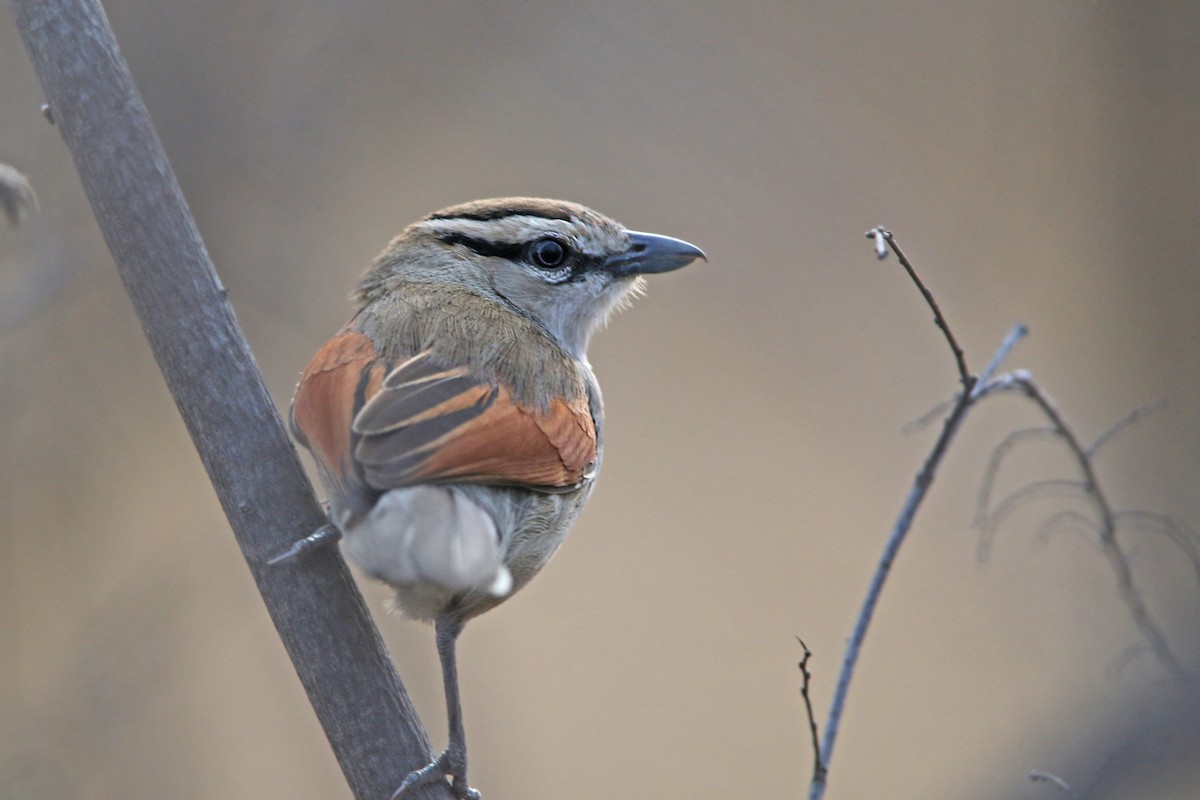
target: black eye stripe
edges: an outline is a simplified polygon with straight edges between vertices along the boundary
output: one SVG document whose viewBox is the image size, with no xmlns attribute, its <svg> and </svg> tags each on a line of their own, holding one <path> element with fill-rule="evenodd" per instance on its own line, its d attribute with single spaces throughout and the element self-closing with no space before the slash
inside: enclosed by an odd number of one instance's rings
<svg viewBox="0 0 1200 800">
<path fill-rule="evenodd" d="M 515 261 L 528 261 L 543 269 L 552 269 L 564 266 L 573 254 L 569 247 L 555 239 L 542 238 L 530 244 L 524 244 L 492 241 L 459 233 L 445 233 L 438 236 L 442 242 L 452 245 L 463 245 L 480 256 L 504 258 Z M 550 242 L 558 245 L 561 250 L 561 258 L 557 264 L 540 263 L 533 249 L 545 242 Z"/>
<path fill-rule="evenodd" d="M 440 241 L 453 245 L 462 245 L 476 253 L 483 256 L 506 258 L 512 260 L 518 260 L 523 256 L 524 245 L 504 242 L 496 242 L 456 233 L 447 233 L 439 236 Z"/>
<path fill-rule="evenodd" d="M 514 261 L 526 260 L 529 244 L 496 242 L 459 233 L 443 233 L 438 236 L 439 240 L 449 245 L 461 245 L 482 256 L 504 258 Z M 557 282 L 569 282 L 582 279 L 587 273 L 604 268 L 605 257 L 570 251 L 569 254 L 559 269 L 567 268 L 566 272 Z"/>
</svg>

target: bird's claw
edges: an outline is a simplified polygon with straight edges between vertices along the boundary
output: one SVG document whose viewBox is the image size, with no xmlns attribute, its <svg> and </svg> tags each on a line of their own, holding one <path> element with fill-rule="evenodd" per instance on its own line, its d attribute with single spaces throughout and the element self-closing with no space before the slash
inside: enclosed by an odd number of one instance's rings
<svg viewBox="0 0 1200 800">
<path fill-rule="evenodd" d="M 390 800 L 402 800 L 417 788 L 440 780 L 449 779 L 453 793 L 458 800 L 482 800 L 480 792 L 470 787 L 466 780 L 466 764 L 464 759 L 447 749 L 433 761 L 423 767 L 409 773 L 392 796 Z"/>
<path fill-rule="evenodd" d="M 286 551 L 268 560 L 268 566 L 275 566 L 282 563 L 307 554 L 336 542 L 341 538 L 341 531 L 332 523 L 327 523 L 311 534 L 297 541 Z"/>
</svg>

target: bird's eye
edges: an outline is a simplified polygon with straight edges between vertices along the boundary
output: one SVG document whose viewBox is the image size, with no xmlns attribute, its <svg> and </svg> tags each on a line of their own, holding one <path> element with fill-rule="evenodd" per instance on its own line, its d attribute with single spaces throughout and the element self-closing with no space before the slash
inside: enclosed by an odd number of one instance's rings
<svg viewBox="0 0 1200 800">
<path fill-rule="evenodd" d="M 553 269 L 561 266 L 567 258 L 568 252 L 566 246 L 556 239 L 552 238 L 543 238 L 533 243 L 530 250 L 532 261 L 536 266 L 547 269 Z"/>
</svg>

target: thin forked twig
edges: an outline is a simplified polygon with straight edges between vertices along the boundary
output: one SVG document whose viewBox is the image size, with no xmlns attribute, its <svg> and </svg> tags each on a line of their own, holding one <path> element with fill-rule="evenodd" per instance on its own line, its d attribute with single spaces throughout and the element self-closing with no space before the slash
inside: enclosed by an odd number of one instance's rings
<svg viewBox="0 0 1200 800">
<path fill-rule="evenodd" d="M 823 780 L 826 770 L 822 758 L 818 730 L 811 699 L 810 689 L 812 676 L 808 666 L 812 653 L 804 641 L 798 636 L 796 638 L 803 650 L 803 655 L 798 665 L 802 678 L 800 693 L 804 702 L 814 755 L 813 775 L 815 780 L 818 776 Z"/>
<path fill-rule="evenodd" d="M 1166 407 L 1166 401 L 1161 399 L 1147 404 L 1136 409 L 1114 424 L 1083 451 L 1092 459 L 1101 448 L 1121 433 L 1145 417 Z"/>
<path fill-rule="evenodd" d="M 878 254 L 886 255 L 882 242 L 890 246 L 934 313 L 936 321 L 954 354 L 962 387 L 943 422 L 942 430 L 917 475 L 891 531 L 871 580 L 846 648 L 826 723 L 824 737 L 816 760 L 823 768 L 814 772 L 809 791 L 809 800 L 821 800 L 826 789 L 829 768 L 850 686 L 865 637 L 888 575 L 919 508 L 933 481 L 941 461 L 970 408 L 983 394 L 977 391 L 980 380 L 967 369 L 964 355 L 931 293 L 898 247 L 891 232 L 877 227 L 867 235 L 875 239 Z M 1018 325 L 1012 329 L 988 364 L 985 381 L 990 379 L 1004 359 L 1027 332 L 1026 326 Z"/>
<path fill-rule="evenodd" d="M 894 524 L 872 578 L 851 635 L 848 641 L 830 709 L 828 713 L 821 753 L 826 769 L 823 774 L 815 775 L 810 785 L 809 800 L 821 800 L 827 781 L 828 772 L 849 688 L 864 640 L 884 585 L 899 551 L 948 447 L 972 403 L 970 392 L 963 391 L 945 422 L 940 435 L 917 476 Z"/>
<path fill-rule="evenodd" d="M 996 377 L 981 387 L 981 395 L 1002 391 L 1021 393 L 1034 402 L 1071 453 L 1082 475 L 1080 485 L 1086 498 L 1094 508 L 1099 525 L 1097 530 L 1099 547 L 1114 574 L 1119 595 L 1132 616 L 1135 625 L 1158 660 L 1176 680 L 1186 678 L 1186 672 L 1168 644 L 1164 632 L 1151 616 L 1134 580 L 1128 557 L 1117 540 L 1118 518 L 1098 480 L 1092 456 L 1098 446 L 1111 439 L 1111 433 L 1118 432 L 1149 411 L 1129 415 L 1102 436 L 1089 448 L 1085 448 L 1052 401 L 1027 371 L 1021 371 Z"/>
<path fill-rule="evenodd" d="M 975 401 L 983 396 L 986 385 L 991 382 L 993 378 L 1016 345 L 1029 334 L 1029 327 L 1023 323 L 1017 323 L 1010 330 L 977 379 L 972 394 Z"/>
<path fill-rule="evenodd" d="M 1025 324 L 1019 323 L 1011 329 L 979 376 L 974 379 L 973 400 L 978 398 L 984 388 L 1019 341 L 1029 334 L 1029 328 Z M 922 430 L 954 406 L 956 397 L 940 402 L 920 416 L 905 423 L 902 429 L 904 433 L 914 433 Z"/>
<path fill-rule="evenodd" d="M 1089 493 L 1086 483 L 1078 480 L 1060 479 L 1045 479 L 1029 483 L 1011 492 L 989 512 L 985 512 L 982 520 L 978 526 L 981 532 L 979 545 L 977 551 L 977 560 L 983 562 L 988 559 L 995 534 L 1012 515 L 1026 505 L 1037 500 L 1051 498 L 1072 498 L 1086 500 Z"/>
<path fill-rule="evenodd" d="M 815 755 L 815 766 L 808 799 L 821 800 L 826 787 L 833 752 L 850 685 L 864 639 L 890 569 L 953 438 L 971 407 L 989 394 L 1001 391 L 1019 391 L 1031 398 L 1050 422 L 1050 426 L 1011 433 L 993 452 L 981 494 L 979 518 L 993 529 L 1022 504 L 1046 495 L 1067 493 L 1092 501 L 1100 523 L 1073 509 L 1053 514 L 1043 527 L 1044 532 L 1070 521 L 1095 532 L 1100 547 L 1115 572 L 1120 593 L 1150 648 L 1175 676 L 1183 676 L 1182 668 L 1167 646 L 1164 635 L 1150 617 L 1135 588 L 1127 558 L 1115 540 L 1117 518 L 1098 484 L 1091 458 L 1098 449 L 1155 407 L 1140 409 L 1115 425 L 1088 448 L 1083 448 L 1058 411 L 1025 370 L 995 376 L 1015 345 L 1029 333 L 1026 325 L 1014 325 L 979 377 L 969 373 L 964 355 L 932 295 L 896 243 L 893 234 L 881 226 L 866 233 L 875 241 L 876 253 L 882 260 L 891 248 L 927 302 L 954 355 L 963 389 L 953 398 L 906 427 L 922 427 L 948 408 L 940 434 L 918 473 L 884 547 L 847 645 L 828 715 L 823 740 Z M 987 510 L 999 467 L 1006 454 L 1021 441 L 1052 434 L 1065 441 L 1083 471 L 1082 480 L 1044 480 L 1031 483 L 1007 496 L 989 515 Z M 1182 547 L 1189 555 L 1200 550 L 1200 538 L 1187 529 L 1148 518 L 1139 522 L 1198 547 Z M 814 740 L 816 727 L 809 701 L 808 649 L 800 665 L 804 679 L 803 691 Z M 1032 780 L 1049 782 L 1072 797 L 1077 797 L 1065 782 L 1049 773 L 1035 772 L 1030 774 Z M 1197 573 L 1200 578 L 1200 559 L 1196 559 Z"/>
<path fill-rule="evenodd" d="M 866 233 L 866 237 L 875 239 L 877 256 L 882 259 L 887 255 L 882 243 L 886 243 L 896 255 L 898 260 L 920 292 L 933 313 L 935 323 L 942 332 L 954 356 L 961 381 L 966 392 L 970 393 L 977 379 L 968 370 L 963 350 L 958 343 L 933 295 L 921 279 L 908 259 L 895 240 L 894 233 L 879 225 Z"/>
<path fill-rule="evenodd" d="M 956 399 L 952 398 L 950 399 L 941 401 L 919 416 L 906 422 L 902 427 L 902 431 L 906 434 L 910 434 L 920 432 L 945 415 L 947 411 L 953 407 Z"/>
<path fill-rule="evenodd" d="M 1118 530 L 1124 529 L 1149 531 L 1162 534 L 1172 541 L 1187 557 L 1196 574 L 1197 581 L 1200 582 L 1200 534 L 1183 522 L 1164 514 L 1138 510 L 1130 510 L 1115 513 L 1115 522 Z"/>
<path fill-rule="evenodd" d="M 991 503 L 991 498 L 1000 469 L 1007 455 L 1023 442 L 1047 438 L 1054 435 L 1054 428 L 1046 427 L 1016 429 L 1007 434 L 993 449 L 987 463 L 977 496 L 975 522 L 975 527 L 982 527 L 986 520 Z"/>
</svg>

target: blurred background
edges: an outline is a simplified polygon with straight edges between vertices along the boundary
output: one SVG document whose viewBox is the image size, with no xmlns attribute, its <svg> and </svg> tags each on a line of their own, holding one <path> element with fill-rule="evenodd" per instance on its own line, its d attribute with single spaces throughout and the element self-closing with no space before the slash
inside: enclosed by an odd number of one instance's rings
<svg viewBox="0 0 1200 800">
<path fill-rule="evenodd" d="M 1086 440 L 1147 401 L 1170 404 L 1106 447 L 1098 467 L 1114 505 L 1200 520 L 1200 284 L 1196 236 L 1200 191 L 1200 5 L 1186 2 L 687 4 L 681 2 L 341 3 L 268 0 L 112 0 L 107 10 L 267 381 L 282 410 L 308 357 L 348 316 L 347 294 L 375 254 L 409 221 L 452 202 L 513 193 L 582 201 L 632 226 L 695 241 L 711 260 L 653 281 L 648 295 L 595 339 L 591 355 L 608 407 L 606 468 L 589 508 L 551 567 L 518 597 L 469 626 L 459 649 L 473 781 L 488 798 L 802 796 L 812 768 L 794 636 L 813 649 L 814 703 L 823 722 L 846 638 L 888 529 L 937 431 L 901 428 L 956 390 L 955 366 L 926 308 L 894 259 L 877 263 L 863 231 L 888 224 L 938 297 L 976 370 L 1016 321 L 1033 330 L 1007 364 L 1032 370 Z M 349 798 L 349 793 L 274 631 L 138 327 L 57 132 L 40 116 L 41 95 L 10 16 L 0 24 L 0 157 L 30 175 L 43 211 L 0 239 L 0 798 Z M 1195 798 L 1200 792 L 1200 697 L 1148 657 L 1122 658 L 1139 640 L 1105 562 L 1082 535 L 1038 539 L 1037 527 L 1064 502 L 1032 504 L 1001 529 L 989 563 L 976 562 L 975 496 L 991 447 L 1009 430 L 1040 422 L 1022 400 L 999 398 L 976 409 L 948 457 L 882 598 L 844 718 L 829 797 L 1012 798 L 1059 796 L 1025 777 L 1033 768 L 1055 773 L 1091 798 Z M 1200 670 L 1200 589 L 1194 569 L 1161 535 L 1128 534 L 1143 597 L 1187 667 Z M 436 746 L 445 741 L 443 700 L 430 628 L 384 614 L 384 590 L 363 587 Z M 1001 477 L 1001 490 L 1074 473 L 1056 445 L 1036 442 L 1017 453 Z"/>
</svg>

